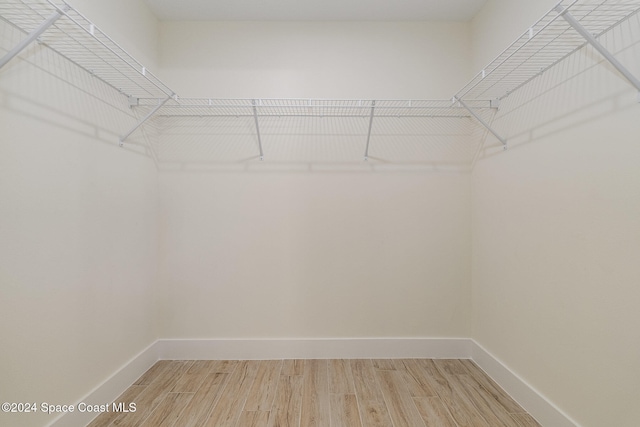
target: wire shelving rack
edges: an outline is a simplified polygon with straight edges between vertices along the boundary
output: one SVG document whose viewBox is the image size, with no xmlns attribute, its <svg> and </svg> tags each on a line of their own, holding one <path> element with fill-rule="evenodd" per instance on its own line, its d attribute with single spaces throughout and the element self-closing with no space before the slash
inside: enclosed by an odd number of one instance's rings
<svg viewBox="0 0 640 427">
<path fill-rule="evenodd" d="M 455 95 L 459 99 L 503 99 L 572 54 L 586 46 L 589 42 L 564 18 L 568 12 L 590 34 L 597 40 L 603 35 L 640 11 L 640 3 L 636 0 L 565 0 L 560 2 L 534 24 L 477 74 Z"/>
<path fill-rule="evenodd" d="M 47 47 L 126 97 L 132 109 L 139 110 L 139 122 L 120 137 L 121 144 L 143 124 L 170 118 L 166 123 L 175 123 L 181 119 L 245 118 L 251 123 L 260 154 L 260 159 L 264 158 L 260 123 L 280 118 L 320 118 L 358 120 L 357 127 L 363 139 L 364 159 L 368 158 L 371 139 L 379 137 L 378 121 L 395 118 L 412 127 L 412 137 L 430 138 L 433 127 L 416 125 L 416 120 L 446 121 L 446 128 L 456 128 L 451 119 L 461 119 L 458 135 L 469 135 L 468 122 L 472 121 L 496 137 L 506 147 L 507 141 L 491 125 L 492 115 L 499 107 L 500 101 L 590 43 L 640 92 L 640 81 L 597 41 L 605 34 L 640 11 L 640 0 L 562 0 L 477 74 L 449 100 L 331 100 L 309 99 L 240 99 L 180 98 L 154 74 L 83 15 L 63 0 L 4 0 L 0 5 L 0 20 L 24 34 L 24 40 L 0 60 L 0 69 L 34 40 Z M 400 123 L 391 127 L 384 124 L 387 139 L 394 131 L 399 139 L 408 134 Z M 215 126 L 210 126 L 207 131 L 215 135 Z M 362 119 L 366 124 L 363 132 Z"/>
</svg>

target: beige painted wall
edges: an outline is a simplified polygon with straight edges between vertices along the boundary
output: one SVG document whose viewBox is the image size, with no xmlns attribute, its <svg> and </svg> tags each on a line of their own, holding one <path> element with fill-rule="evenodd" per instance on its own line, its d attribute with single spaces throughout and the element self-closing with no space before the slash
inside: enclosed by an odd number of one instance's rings
<svg viewBox="0 0 640 427">
<path fill-rule="evenodd" d="M 528 29 L 532 25 L 559 2 L 556 0 L 488 0 L 471 22 L 472 58 L 472 67 L 474 74 L 478 72 Z"/>
<path fill-rule="evenodd" d="M 507 98 L 494 125 L 510 139 L 511 148 L 507 153 L 489 148 L 474 170 L 472 195 L 473 223 L 473 338 L 581 425 L 635 427 L 640 419 L 639 398 L 640 371 L 637 366 L 640 355 L 640 334 L 636 331 L 640 320 L 640 265 L 640 155 L 637 93 L 610 67 L 597 63 L 601 58 L 590 49 L 551 71 L 522 91 Z M 482 57 L 502 32 L 500 22 L 525 19 L 508 11 L 533 2 L 501 1 L 487 4 L 493 16 L 483 15 L 473 23 Z M 602 39 L 630 67 L 640 76 L 640 52 L 637 45 L 629 46 L 624 40 L 638 28 L 638 19 Z M 533 11 L 531 23 L 544 11 Z"/>
<path fill-rule="evenodd" d="M 2 71 L 0 82 L 0 309 L 2 400 L 75 401 L 159 336 L 170 338 L 281 338 L 286 337 L 471 336 L 584 426 L 632 426 L 640 416 L 636 403 L 639 397 L 638 276 L 640 198 L 635 94 L 609 68 L 598 66 L 578 78 L 557 71 L 537 86 L 552 89 L 535 102 L 516 94 L 505 105 L 496 126 L 512 140 L 512 150 L 495 156 L 490 146 L 471 177 L 465 174 L 399 173 L 161 173 L 158 187 L 154 165 L 140 145 L 117 149 L 117 134 L 133 121 L 116 97 L 98 103 L 90 94 L 96 86 L 71 72 L 76 88 L 59 79 L 61 60 L 37 47 L 26 54 L 32 65 L 18 60 Z M 243 97 L 446 98 L 544 12 L 553 2 L 491 0 L 469 28 L 465 24 L 245 23 L 207 25 L 187 23 L 157 24 L 141 3 L 77 0 L 74 4 L 136 55 L 161 66 L 158 73 L 182 96 Z M 40 425 L 49 420 L 39 415 L 29 419 L 0 418 L 14 425 Z M 639 75 L 637 46 L 620 53 Z M 155 325 L 156 296 L 160 299 L 160 324 Z"/>
<path fill-rule="evenodd" d="M 163 288 L 162 334 L 169 338 L 306 338 L 329 337 L 467 337 L 469 330 L 469 174 L 258 172 L 251 172 L 225 173 L 160 172 L 162 231 L 160 280 Z M 387 98 L 449 98 L 469 74 L 470 45 L 468 24 L 438 23 L 302 23 L 246 22 L 224 23 L 182 22 L 161 24 L 161 64 L 163 75 L 181 96 L 246 97 Z"/>
<path fill-rule="evenodd" d="M 135 144 L 119 149 L 117 135 L 133 123 L 123 98 L 37 44 L 0 71 L 0 334 L 2 341 L 0 355 L 0 401 L 74 404 L 157 338 L 155 288 L 157 269 L 157 176 L 154 162 Z M 55 417 L 38 414 L 0 414 L 0 425 L 39 426 L 47 424 Z M 3 27 L 0 46 L 3 52 L 13 45 L 22 35 Z M 140 42 L 138 28 L 126 36 L 130 43 Z M 118 12 L 125 15 L 130 2 L 121 2 Z M 93 15 L 89 3 L 83 11 Z M 132 142 L 141 142 L 138 135 Z"/>
<path fill-rule="evenodd" d="M 469 77 L 470 54 L 469 25 L 465 23 L 326 22 L 162 22 L 161 26 L 160 55 L 162 73 L 169 85 L 182 97 L 227 98 L 314 98 L 357 99 L 449 99 Z"/>
<path fill-rule="evenodd" d="M 164 294 L 162 333 L 167 338 L 465 337 L 469 335 L 470 189 L 469 174 L 401 173 L 204 173 L 160 173 L 162 227 L 160 278 Z"/>
<path fill-rule="evenodd" d="M 144 0 L 70 0 L 69 3 L 133 56 L 155 74 L 159 71 L 158 67 L 159 49 L 159 22 Z"/>
</svg>

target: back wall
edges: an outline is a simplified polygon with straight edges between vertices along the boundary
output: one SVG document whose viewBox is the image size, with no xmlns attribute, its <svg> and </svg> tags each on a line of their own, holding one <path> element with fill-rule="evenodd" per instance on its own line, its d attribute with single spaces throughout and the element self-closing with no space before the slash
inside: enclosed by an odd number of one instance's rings
<svg viewBox="0 0 640 427">
<path fill-rule="evenodd" d="M 182 97 L 226 98 L 318 98 L 359 99 L 449 99 L 469 77 L 471 53 L 470 26 L 466 23 L 396 22 L 161 22 L 160 27 L 160 65 L 164 81 Z"/>
<path fill-rule="evenodd" d="M 450 337 L 469 337 L 470 263 L 470 183 L 468 174 L 421 172 L 311 172 L 307 169 L 292 171 L 285 166 L 278 172 L 236 167 L 237 172 L 196 172 L 160 170 L 162 233 L 161 239 L 162 335 L 169 338 Z M 162 22 L 160 32 L 160 60 L 163 79 L 183 97 L 290 97 L 386 99 L 449 98 L 469 76 L 470 50 L 469 23 L 390 22 Z M 201 141 L 203 152 L 213 141 Z"/>
<path fill-rule="evenodd" d="M 165 173 L 160 174 L 161 202 L 161 271 L 159 275 L 163 294 L 161 335 L 167 338 L 456 337 L 469 337 L 470 297 L 470 176 L 465 174 L 401 173 L 384 174 L 366 173 Z"/>
</svg>

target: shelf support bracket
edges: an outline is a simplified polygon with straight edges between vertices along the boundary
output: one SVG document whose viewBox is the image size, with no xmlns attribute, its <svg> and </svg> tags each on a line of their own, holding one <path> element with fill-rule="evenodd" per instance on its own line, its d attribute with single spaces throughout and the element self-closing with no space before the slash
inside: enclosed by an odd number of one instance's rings
<svg viewBox="0 0 640 427">
<path fill-rule="evenodd" d="M 253 105 L 253 114 L 255 123 L 258 142 L 260 155 L 260 161 L 264 160 L 263 146 L 262 148 L 261 136 L 258 117 L 257 108 L 257 103 L 255 99 L 254 99 L 252 103 Z"/>
<path fill-rule="evenodd" d="M 41 23 L 39 27 L 33 30 L 30 34 L 3 57 L 0 60 L 0 69 L 2 68 L 10 61 L 41 35 L 69 10 L 70 10 L 70 6 L 65 4 L 65 5 L 55 11 L 51 16 Z"/>
<path fill-rule="evenodd" d="M 156 106 L 142 119 L 129 131 L 119 138 L 119 144 L 122 148 L 126 139 L 148 120 L 167 102 L 175 96 L 172 92 L 172 94 L 163 99 L 159 101 L 158 105 Z"/>
<path fill-rule="evenodd" d="M 369 150 L 371 134 L 374 117 L 375 107 L 376 100 L 372 100 L 371 103 L 371 107 L 369 120 L 369 124 L 367 138 L 366 147 L 364 157 L 364 161 L 367 161 L 369 156 Z"/>
<path fill-rule="evenodd" d="M 640 92 L 640 80 L 633 74 L 621 63 L 614 57 L 612 53 L 608 50 L 579 22 L 575 18 L 568 10 L 561 5 L 557 5 L 555 9 L 564 19 L 572 27 L 590 44 L 615 68 Z"/>
<path fill-rule="evenodd" d="M 469 112 L 477 121 L 497 138 L 502 144 L 505 150 L 507 149 L 507 140 L 502 137 L 485 121 L 471 108 L 461 99 L 457 97 L 453 97 L 454 101 L 459 102 L 465 109 L 469 111 Z"/>
</svg>

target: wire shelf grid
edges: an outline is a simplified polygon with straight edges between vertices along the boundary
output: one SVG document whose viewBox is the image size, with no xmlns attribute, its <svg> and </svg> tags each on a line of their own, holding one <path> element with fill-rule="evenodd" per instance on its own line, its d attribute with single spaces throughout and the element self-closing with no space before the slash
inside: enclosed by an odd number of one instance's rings
<svg viewBox="0 0 640 427">
<path fill-rule="evenodd" d="M 597 38 L 640 11 L 640 3 L 636 0 L 564 0 L 540 19 L 480 72 L 457 93 L 456 99 L 502 99 L 523 86 L 587 44 L 586 40 L 563 19 L 560 11 L 567 11 L 592 34 Z"/>
<path fill-rule="evenodd" d="M 126 96 L 139 97 L 165 97 L 172 96 L 173 92 L 143 65 L 96 26 L 92 22 L 66 2 L 56 3 L 51 0 L 4 0 L 0 5 L 0 18 L 26 34 L 31 33 L 56 12 L 63 15 L 38 38 L 38 42 L 46 46 Z"/>
<path fill-rule="evenodd" d="M 413 118 L 466 118 L 470 117 L 467 110 L 451 100 L 338 100 L 316 99 L 219 99 L 181 98 L 177 100 L 172 100 L 160 108 L 157 114 L 161 116 L 221 116 L 242 117 L 246 116 L 271 117 L 356 117 L 368 118 L 372 115 L 376 118 L 384 117 Z M 485 109 L 491 106 L 489 100 L 474 100 L 469 103 L 475 109 Z M 152 107 L 157 105 L 160 100 L 155 98 L 145 98 L 139 100 L 139 106 Z"/>
<path fill-rule="evenodd" d="M 483 135 L 475 131 L 481 124 L 500 139 L 490 126 L 495 117 L 496 104 L 489 100 L 503 99 L 584 47 L 588 43 L 562 16 L 562 11 L 567 11 L 596 38 L 601 38 L 611 30 L 640 11 L 640 0 L 562 0 L 462 88 L 452 100 L 247 99 L 178 98 L 166 85 L 83 15 L 63 0 L 5 0 L 0 3 L 0 19 L 24 34 L 30 34 L 57 15 L 61 16 L 37 40 L 41 44 L 130 99 L 140 122 L 122 138 L 121 142 L 146 121 L 145 127 L 157 133 L 159 138 L 171 139 L 171 147 L 178 147 L 185 133 L 199 142 L 233 135 L 244 138 L 247 148 L 255 141 L 260 144 L 260 133 L 268 146 L 283 138 L 298 142 L 307 137 L 311 141 L 325 143 L 330 138 L 354 138 L 354 147 L 366 139 L 368 153 L 370 139 L 374 153 L 390 144 L 398 145 L 413 140 L 417 147 L 427 143 L 440 147 L 450 145 L 466 159 Z M 394 152 L 393 158 L 406 158 Z"/>
</svg>

